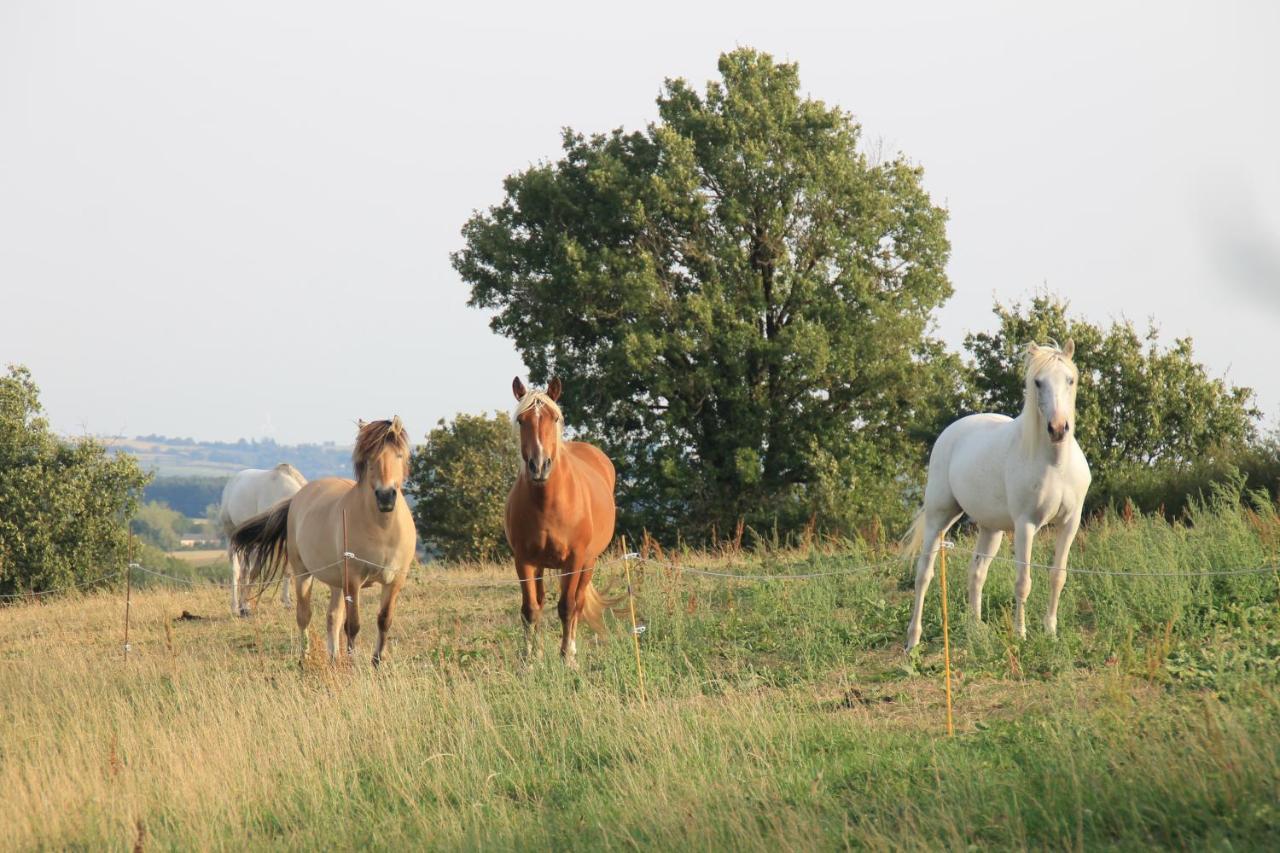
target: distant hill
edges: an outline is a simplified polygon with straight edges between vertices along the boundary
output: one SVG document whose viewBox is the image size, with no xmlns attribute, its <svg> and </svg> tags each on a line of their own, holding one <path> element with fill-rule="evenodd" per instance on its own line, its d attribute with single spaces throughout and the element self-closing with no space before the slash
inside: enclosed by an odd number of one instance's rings
<svg viewBox="0 0 1280 853">
<path fill-rule="evenodd" d="M 156 474 L 157 478 L 180 477 L 213 477 L 224 478 L 244 468 L 269 468 L 281 462 L 293 464 L 309 479 L 330 476 L 350 476 L 351 468 L 350 456 L 351 448 L 330 442 L 322 444 L 280 445 L 271 440 L 226 442 L 199 442 L 191 439 L 149 435 L 134 438 L 112 437 L 103 440 L 113 451 L 129 453 L 138 459 L 143 468 Z"/>
<path fill-rule="evenodd" d="M 309 480 L 329 476 L 351 476 L 350 447 L 330 443 L 320 444 L 282 445 L 272 441 L 200 442 L 189 439 L 151 435 L 134 438 L 112 437 L 102 439 L 111 451 L 135 456 L 143 468 L 155 474 L 155 479 L 144 491 L 143 500 L 161 501 L 190 518 L 203 517 L 209 504 L 220 501 L 223 486 L 230 475 L 246 468 L 269 468 L 281 462 L 288 462 L 300 470 Z"/>
</svg>

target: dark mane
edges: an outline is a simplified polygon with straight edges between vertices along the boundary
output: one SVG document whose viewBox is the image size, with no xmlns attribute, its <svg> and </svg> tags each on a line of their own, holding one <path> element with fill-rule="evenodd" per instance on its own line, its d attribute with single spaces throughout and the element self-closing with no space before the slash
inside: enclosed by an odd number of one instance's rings
<svg viewBox="0 0 1280 853">
<path fill-rule="evenodd" d="M 358 434 L 352 456 L 355 477 L 358 482 L 363 480 L 368 463 L 377 457 L 385 447 L 390 446 L 408 460 L 409 444 L 407 433 L 398 416 L 390 420 L 380 420 L 367 423 L 362 425 Z"/>
</svg>

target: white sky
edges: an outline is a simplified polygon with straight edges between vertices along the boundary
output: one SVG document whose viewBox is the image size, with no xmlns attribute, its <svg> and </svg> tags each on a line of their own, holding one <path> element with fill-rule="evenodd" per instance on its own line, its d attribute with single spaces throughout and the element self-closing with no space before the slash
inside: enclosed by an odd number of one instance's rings
<svg viewBox="0 0 1280 853">
<path fill-rule="evenodd" d="M 746 44 L 799 63 L 804 89 L 859 116 L 867 139 L 924 165 L 928 190 L 951 211 L 953 299 L 938 313 L 939 332 L 955 347 L 967 331 L 991 327 L 991 298 L 1025 297 L 1046 283 L 1091 320 L 1158 318 L 1167 339 L 1189 333 L 1212 371 L 1253 387 L 1272 424 L 1280 412 L 1280 90 L 1280 3 L 1071 3 L 1058 12 L 1029 4 L 700 3 L 460 4 L 434 11 L 425 3 L 0 1 L 0 359 L 32 368 L 53 425 L 64 432 L 350 442 L 355 420 L 400 414 L 418 436 L 444 415 L 509 407 L 511 375 L 524 370 L 511 345 L 491 332 L 447 261 L 470 212 L 499 201 L 504 175 L 556 155 L 562 125 L 589 132 L 648 123 L 664 77 L 683 76 L 702 87 L 722 51 Z"/>
</svg>

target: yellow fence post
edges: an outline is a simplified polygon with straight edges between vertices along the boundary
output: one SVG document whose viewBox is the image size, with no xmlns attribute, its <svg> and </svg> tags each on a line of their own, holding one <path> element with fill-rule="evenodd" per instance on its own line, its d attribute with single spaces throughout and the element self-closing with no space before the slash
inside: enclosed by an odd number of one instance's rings
<svg viewBox="0 0 1280 853">
<path fill-rule="evenodd" d="M 640 652 L 638 631 L 630 566 L 630 561 L 626 547 L 626 538 L 622 536 L 621 541 L 627 586 L 627 593 L 631 623 L 631 631 L 639 681 L 639 686 L 642 703 L 647 705 L 647 697 L 644 674 Z"/>
<path fill-rule="evenodd" d="M 131 609 L 131 583 L 133 556 L 134 551 L 133 544 L 133 534 L 129 533 L 128 539 L 126 572 L 126 608 L 124 630 L 124 642 L 123 651 L 124 659 L 127 663 L 131 651 L 129 638 Z"/>
<path fill-rule="evenodd" d="M 954 733 L 952 703 L 952 687 L 949 636 L 948 603 L 946 572 L 946 554 L 951 545 L 944 540 L 940 546 L 940 577 L 942 612 L 944 648 L 944 661 L 946 704 L 946 721 L 948 737 L 952 737 Z"/>
</svg>

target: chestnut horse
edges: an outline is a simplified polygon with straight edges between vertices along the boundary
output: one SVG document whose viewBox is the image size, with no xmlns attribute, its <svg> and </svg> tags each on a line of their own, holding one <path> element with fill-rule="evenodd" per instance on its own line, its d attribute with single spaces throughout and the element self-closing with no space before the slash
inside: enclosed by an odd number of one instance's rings
<svg viewBox="0 0 1280 853">
<path fill-rule="evenodd" d="M 416 528 L 401 491 L 408 469 L 409 441 L 399 417 L 361 424 L 352 456 L 356 480 L 332 477 L 311 481 L 287 501 L 245 522 L 231 536 L 231 546 L 264 588 L 278 578 L 286 560 L 294 578 L 297 608 L 296 615 L 305 660 L 308 645 L 307 628 L 310 620 L 312 580 L 319 580 L 331 588 L 328 616 L 327 647 L 331 661 L 337 657 L 340 628 L 345 625 L 348 655 L 352 653 L 359 626 L 358 590 L 378 582 L 382 587 L 377 639 L 372 664 L 379 665 L 396 603 L 416 548 Z M 346 549 L 356 557 L 344 563 L 344 511 L 346 522 Z"/>
<path fill-rule="evenodd" d="M 549 568 L 560 572 L 559 614 L 562 624 L 561 656 L 569 667 L 576 666 L 576 629 L 580 616 L 597 631 L 603 633 L 603 611 L 612 604 L 603 600 L 591 581 L 596 561 L 613 538 L 616 511 L 614 502 L 615 472 L 612 463 L 598 448 L 583 442 L 563 440 L 564 417 L 557 403 L 563 389 L 558 378 L 552 380 L 545 392 L 527 389 L 517 376 L 511 385 L 518 404 L 513 419 L 519 434 L 521 466 L 506 503 L 505 534 L 512 549 L 521 586 L 527 657 L 533 654 L 544 599 L 543 572 Z"/>
</svg>

